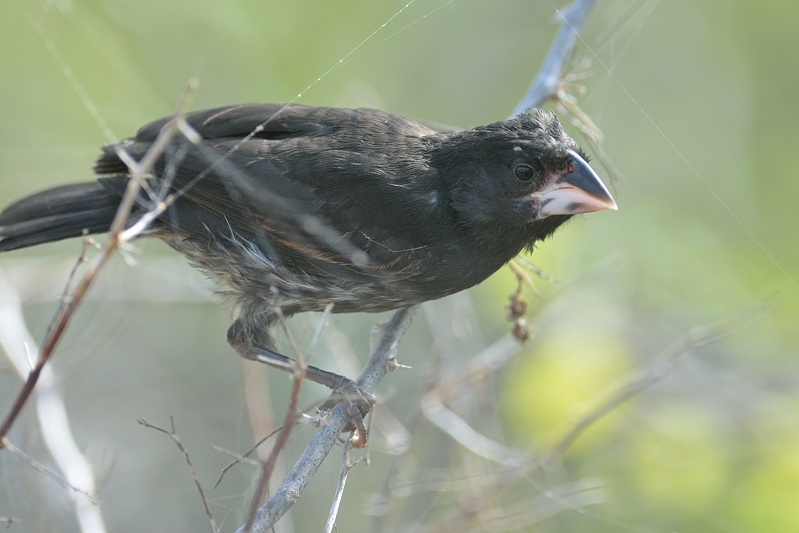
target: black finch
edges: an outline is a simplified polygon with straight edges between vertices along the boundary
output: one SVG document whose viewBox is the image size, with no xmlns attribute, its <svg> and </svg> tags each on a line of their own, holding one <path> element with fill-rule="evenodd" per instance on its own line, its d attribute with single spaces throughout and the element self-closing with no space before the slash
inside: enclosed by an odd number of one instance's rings
<svg viewBox="0 0 799 533">
<path fill-rule="evenodd" d="M 333 303 L 333 312 L 383 311 L 406 307 L 461 291 L 481 282 L 522 251 L 549 236 L 572 215 L 617 207 L 575 142 L 565 133 L 554 115 L 535 109 L 513 119 L 458 132 L 436 132 L 415 121 L 377 110 L 324 108 L 300 105 L 250 104 L 194 112 L 184 116 L 202 141 L 176 134 L 155 164 L 128 223 L 132 224 L 154 205 L 155 198 L 171 198 L 171 203 L 144 235 L 162 239 L 211 277 L 237 317 L 228 334 L 230 343 L 246 358 L 251 347 L 274 349 L 270 329 L 281 315 L 320 310 Z M 95 167 L 97 181 L 53 188 L 14 203 L 0 214 L 0 252 L 77 236 L 108 231 L 130 175 L 117 154 L 117 145 L 104 146 Z M 134 137 L 118 144 L 140 161 L 170 118 L 145 125 Z"/>
</svg>

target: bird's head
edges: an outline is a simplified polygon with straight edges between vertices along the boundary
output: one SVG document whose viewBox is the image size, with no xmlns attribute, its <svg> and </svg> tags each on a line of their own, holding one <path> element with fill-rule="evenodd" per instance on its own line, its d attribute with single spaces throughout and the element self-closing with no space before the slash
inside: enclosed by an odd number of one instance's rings
<svg viewBox="0 0 799 533">
<path fill-rule="evenodd" d="M 526 245 L 546 237 L 572 215 L 617 208 L 615 202 L 601 180 L 589 165 L 576 142 L 565 133 L 554 114 L 535 109 L 513 119 L 453 134 L 440 148 L 444 153 L 440 161 L 448 161 L 446 175 L 453 177 L 448 186 L 450 205 L 457 212 L 462 225 L 492 227 L 499 232 L 513 232 L 520 236 L 525 235 Z"/>
</svg>

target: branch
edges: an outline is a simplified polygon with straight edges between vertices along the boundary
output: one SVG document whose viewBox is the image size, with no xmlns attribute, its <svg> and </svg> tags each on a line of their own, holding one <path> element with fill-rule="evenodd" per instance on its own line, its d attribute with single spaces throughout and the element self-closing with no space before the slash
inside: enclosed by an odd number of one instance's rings
<svg viewBox="0 0 799 533">
<path fill-rule="evenodd" d="M 340 402 L 332 409 L 325 425 L 319 428 L 311 441 L 288 475 L 265 505 L 258 509 L 249 531 L 243 525 L 236 533 L 254 532 L 267 533 L 273 524 L 281 518 L 299 498 L 302 491 L 337 441 L 338 437 L 348 425 L 350 418 L 346 402 Z M 406 332 L 419 307 L 418 306 L 397 310 L 385 326 L 381 340 L 356 380 L 356 385 L 365 392 L 372 392 L 388 371 L 393 368 L 389 361 L 396 355 L 400 341 Z"/>
<path fill-rule="evenodd" d="M 428 393 L 422 398 L 421 403 L 422 413 L 434 424 L 466 449 L 479 456 L 489 460 L 518 470 L 527 469 L 535 462 L 534 456 L 527 452 L 509 447 L 490 439 L 473 428 L 462 418 L 445 406 L 442 402 L 440 397 L 434 393 Z"/>
<path fill-rule="evenodd" d="M 219 533 L 220 529 L 217 525 L 210 508 L 210 504 L 201 483 L 196 470 L 191 460 L 188 452 L 180 439 L 175 427 L 174 418 L 170 416 L 170 429 L 168 430 L 152 424 L 144 419 L 139 419 L 138 423 L 147 428 L 153 429 L 169 436 L 183 456 L 186 462 L 202 501 L 206 515 L 214 533 Z"/>
<path fill-rule="evenodd" d="M 78 283 L 71 296 L 63 300 L 57 311 L 53 321 L 44 338 L 36 363 L 30 371 L 7 416 L 0 426 L 0 450 L 4 447 L 5 440 L 13 424 L 21 412 L 39 380 L 42 372 L 55 350 L 75 313 L 110 257 L 135 235 L 125 234 L 125 225 L 144 181 L 145 177 L 179 129 L 176 120 L 171 120 L 161 131 L 150 149 L 141 162 L 135 162 L 125 151 L 119 151 L 120 158 L 129 166 L 131 176 L 108 235 L 98 254 L 89 264 L 85 273 Z M 190 83 L 181 100 L 177 110 L 178 117 L 182 114 L 194 89 L 194 83 Z"/>
<path fill-rule="evenodd" d="M 596 0 L 576 0 L 571 4 L 562 10 L 557 11 L 562 25 L 549 50 L 542 66 L 525 95 L 514 111 L 511 117 L 516 117 L 528 109 L 542 106 L 545 101 L 557 95 L 558 89 L 562 79 L 562 73 L 575 45 L 581 29 L 588 17 Z"/>
<path fill-rule="evenodd" d="M 252 498 L 247 521 L 244 527 L 244 531 L 251 531 L 261 501 L 268 488 L 269 482 L 274 471 L 280 453 L 286 444 L 297 419 L 300 390 L 308 368 L 306 360 L 290 332 L 281 314 L 281 324 L 293 348 L 295 354 L 291 393 L 283 425 L 278 433 L 275 443 L 266 461 L 262 462 L 260 482 Z M 332 304 L 327 305 L 320 319 L 306 357 L 310 357 L 318 342 L 322 331 L 332 309 Z"/>
<path fill-rule="evenodd" d="M 344 489 L 349 471 L 353 468 L 358 461 L 354 463 L 350 463 L 350 454 L 352 445 L 349 441 L 344 444 L 344 449 L 338 482 L 333 501 L 323 533 L 333 533 L 335 526 L 335 522 L 343 495 Z"/>
<path fill-rule="evenodd" d="M 81 532 L 86 533 L 104 533 L 106 529 L 101 507 L 96 501 L 95 473 L 92 466 L 82 453 L 73 436 L 63 396 L 50 367 L 45 367 L 41 375 L 41 381 L 36 390 L 36 416 L 44 444 L 63 476 L 63 480 L 42 468 L 37 467 L 30 460 L 26 462 L 49 477 L 67 486 Z M 24 321 L 20 299 L 14 289 L 0 272 L 0 344 L 18 375 L 24 380 L 30 369 L 29 352 L 39 352 L 38 348 Z M 12 450 L 11 444 L 4 440 L 4 446 Z"/>
</svg>

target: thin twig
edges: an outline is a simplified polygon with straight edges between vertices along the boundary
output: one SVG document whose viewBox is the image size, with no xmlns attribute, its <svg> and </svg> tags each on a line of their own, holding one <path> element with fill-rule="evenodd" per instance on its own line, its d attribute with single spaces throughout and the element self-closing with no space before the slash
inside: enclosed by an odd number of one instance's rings
<svg viewBox="0 0 799 533">
<path fill-rule="evenodd" d="M 505 334 L 477 355 L 465 363 L 463 370 L 441 382 L 431 391 L 440 398 L 442 402 L 447 403 L 456 395 L 465 390 L 470 390 L 507 363 L 521 350 L 522 344 L 510 334 Z"/>
<path fill-rule="evenodd" d="M 110 241 L 116 247 L 121 235 L 125 230 L 129 216 L 134 206 L 147 174 L 155 165 L 168 146 L 174 136 L 180 131 L 178 126 L 179 118 L 182 117 L 197 86 L 196 80 L 191 79 L 179 102 L 175 118 L 169 121 L 161 130 L 141 161 L 137 162 L 128 154 L 120 144 L 116 145 L 115 149 L 118 156 L 128 167 L 130 176 L 127 186 L 109 232 L 109 238 L 106 242 Z M 130 239 L 138 235 L 129 234 L 126 238 Z"/>
<path fill-rule="evenodd" d="M 228 465 L 227 469 L 235 464 L 244 463 L 254 466 L 260 466 L 261 462 L 255 459 L 250 458 L 216 445 L 211 445 L 211 449 L 226 455 L 234 459 L 234 462 Z M 218 485 L 221 477 L 213 487 L 215 489 Z M 272 433 L 275 434 L 281 429 L 279 428 Z M 253 452 L 257 445 L 249 450 Z"/>
<path fill-rule="evenodd" d="M 519 468 L 525 468 L 534 463 L 534 457 L 530 453 L 520 450 L 511 448 L 488 438 L 471 427 L 465 420 L 449 409 L 441 402 L 441 398 L 433 393 L 428 393 L 422 399 L 421 404 L 422 412 L 433 424 L 446 433 L 462 446 L 478 456 L 503 465 Z"/>
<path fill-rule="evenodd" d="M 59 475 L 38 462 L 13 445 L 7 438 L 4 438 L 1 443 L 3 447 L 29 466 L 60 485 L 75 493 L 79 494 L 84 497 L 93 504 L 97 503 L 88 492 L 71 484 Z"/>
<path fill-rule="evenodd" d="M 174 418 L 170 415 L 170 423 L 171 429 L 167 430 L 158 426 L 152 424 L 143 419 L 139 419 L 138 423 L 147 428 L 156 430 L 169 436 L 175 444 L 184 457 L 202 501 L 207 516 L 214 532 L 219 533 L 220 530 L 216 523 L 210 508 L 210 504 L 206 496 L 196 471 L 188 453 L 176 432 Z"/>
<path fill-rule="evenodd" d="M 239 358 L 246 413 L 251 435 L 268 435 L 259 441 L 245 456 L 254 451 L 259 461 L 265 461 L 268 456 L 268 450 L 260 446 L 267 439 L 280 430 L 275 420 L 275 410 L 273 406 L 266 375 L 262 371 L 264 366 L 259 363 L 243 358 Z M 282 472 L 278 474 L 282 478 L 286 472 Z"/>
<path fill-rule="evenodd" d="M 174 120 L 162 128 L 152 146 L 140 163 L 134 163 L 130 157 L 126 161 L 130 166 L 131 176 L 108 235 L 98 254 L 89 264 L 87 270 L 77 285 L 71 297 L 60 307 L 52 326 L 47 332 L 43 341 L 36 364 L 30 372 L 11 409 L 0 427 L 0 449 L 4 447 L 5 438 L 33 391 L 44 367 L 51 357 L 75 313 L 102 269 L 114 253 L 124 242 L 121 237 L 146 173 L 150 170 L 178 130 Z M 183 94 L 178 109 L 178 114 L 182 114 L 187 105 L 193 90 L 193 84 Z"/>
<path fill-rule="evenodd" d="M 339 509 L 349 471 L 353 468 L 358 461 L 354 463 L 350 463 L 350 459 L 352 446 L 348 440 L 343 446 L 343 454 L 341 467 L 337 485 L 330 511 L 324 528 L 322 533 L 332 533 L 335 527 L 335 523 Z"/>
<path fill-rule="evenodd" d="M 551 276 L 546 272 L 538 267 L 534 265 L 522 256 L 521 255 L 516 257 L 511 261 L 515 262 L 519 266 L 534 273 L 537 276 L 542 279 L 551 283 L 560 283 L 557 279 Z"/>
<path fill-rule="evenodd" d="M 81 242 L 81 249 L 77 258 L 74 262 L 65 282 L 59 300 L 59 304 L 45 333 L 46 337 L 64 311 L 67 304 L 70 300 L 70 290 L 72 285 L 78 274 L 79 267 L 87 261 L 87 252 L 89 247 L 92 242 L 88 237 L 84 237 Z M 33 347 L 33 344 L 29 344 L 29 349 Z M 39 350 L 37 346 L 35 350 L 38 354 Z M 23 327 L 27 328 L 23 322 Z"/>
<path fill-rule="evenodd" d="M 35 411 L 43 442 L 64 479 L 48 471 L 47 475 L 58 482 L 71 488 L 70 496 L 81 533 L 103 533 L 107 530 L 103 516 L 102 507 L 93 499 L 96 492 L 96 473 L 92 465 L 83 454 L 73 435 L 62 392 L 50 365 L 42 369 L 40 384 L 35 390 Z M 32 366 L 28 351 L 39 352 L 38 348 L 24 321 L 21 300 L 13 287 L 0 272 L 0 344 L 20 378 L 25 379 Z"/>
<path fill-rule="evenodd" d="M 516 275 L 520 282 L 525 286 L 539 299 L 543 299 L 543 296 L 534 284 L 521 265 L 515 258 L 508 263 L 508 266 L 512 272 Z"/>
<path fill-rule="evenodd" d="M 259 485 L 253 497 L 247 522 L 244 527 L 245 532 L 251 531 L 262 499 L 266 491 L 278 457 L 288 440 L 290 434 L 297 420 L 298 407 L 301 388 L 307 369 L 307 359 L 318 344 L 321 334 L 332 310 L 332 304 L 328 304 L 325 308 L 319 321 L 314 335 L 309 346 L 307 354 L 302 353 L 281 316 L 281 322 L 295 353 L 294 368 L 290 398 L 283 425 L 276 439 L 275 443 L 267 461 L 263 463 Z"/>
<path fill-rule="evenodd" d="M 246 452 L 242 455 L 236 455 L 234 460 L 222 469 L 221 473 L 213 487 L 215 490 L 219 485 L 228 471 L 236 465 L 241 462 L 248 460 L 249 456 L 253 454 L 258 448 L 259 446 L 283 429 L 281 425 L 258 441 Z M 230 453 L 213 446 L 211 447 L 218 451 L 222 451 L 226 453 Z M 255 460 L 253 464 L 258 464 Z"/>
<path fill-rule="evenodd" d="M 287 442 L 292 429 L 296 420 L 295 414 L 298 409 L 299 396 L 307 367 L 301 357 L 297 357 L 294 364 L 295 368 L 293 373 L 291 393 L 289 399 L 289 404 L 287 408 L 284 423 L 279 432 L 274 445 L 266 461 L 262 464 L 261 475 L 258 486 L 252 498 L 247 521 L 243 527 L 244 532 L 252 531 L 262 499 L 267 490 L 270 479 L 278 457 Z"/>
</svg>

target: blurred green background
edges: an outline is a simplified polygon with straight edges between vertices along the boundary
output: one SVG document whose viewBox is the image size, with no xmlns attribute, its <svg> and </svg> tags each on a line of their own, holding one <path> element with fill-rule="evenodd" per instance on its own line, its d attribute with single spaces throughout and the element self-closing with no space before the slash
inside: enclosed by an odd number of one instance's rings
<svg viewBox="0 0 799 533">
<path fill-rule="evenodd" d="M 519 528 L 532 531 L 799 532 L 799 365 L 797 361 L 799 281 L 799 161 L 795 156 L 799 118 L 799 5 L 793 2 L 604 0 L 590 18 L 570 68 L 587 90 L 578 103 L 604 132 L 604 149 L 624 177 L 614 188 L 620 211 L 599 213 L 572 222 L 529 259 L 558 281 L 535 281 L 545 300 L 530 299 L 534 339 L 493 384 L 509 445 L 542 451 L 637 369 L 658 368 L 658 356 L 691 330 L 769 303 L 774 311 L 663 370 L 663 379 L 596 424 L 563 455 L 562 463 L 512 490 L 516 501 L 547 499 L 564 480 L 591 480 L 603 488 L 601 502 L 578 509 L 555 497 L 555 511 Z M 6 0 L 0 8 L 0 205 L 44 187 L 87 180 L 100 144 L 131 135 L 141 124 L 173 112 L 190 77 L 200 81 L 191 109 L 255 101 L 296 101 L 319 105 L 377 107 L 429 122 L 468 127 L 506 118 L 530 83 L 557 29 L 553 12 L 565 2 L 458 0 L 374 1 L 246 0 L 226 1 Z M 134 423 L 140 417 L 165 426 L 172 415 L 207 487 L 229 459 L 208 445 L 243 452 L 253 443 L 243 406 L 241 366 L 225 342 L 228 312 L 207 300 L 207 286 L 160 243 L 140 243 L 126 261 L 115 260 L 79 315 L 55 360 L 79 443 L 102 466 L 104 511 L 112 531 L 206 530 L 207 522 L 182 459 L 167 439 Z M 473 291 L 431 305 L 418 318 L 400 354 L 414 368 L 390 375 L 380 387 L 394 416 L 405 423 L 416 402 L 440 316 L 457 316 L 465 326 L 454 335 L 460 356 L 469 357 L 508 330 L 502 308 L 516 285 L 506 270 Z M 76 531 L 62 489 L 6 453 L 0 454 L 0 515 L 24 519 L 11 531 Z M 68 265 L 81 246 L 75 241 L 0 256 L 0 266 L 30 301 L 25 310 L 35 337 L 42 338 Z M 371 531 L 365 503 L 381 486 L 391 457 L 375 451 L 370 469 L 354 469 L 339 530 Z M 448 512 L 464 503 L 442 491 L 435 497 L 403 499 L 392 531 L 446 531 Z M 322 526 L 338 469 L 336 451 L 291 515 L 295 531 L 317 531 Z M 234 530 L 244 517 L 255 473 L 243 467 L 209 496 L 224 531 Z M 341 316 L 333 323 L 364 361 L 374 316 Z M 433 429 L 410 448 L 437 468 L 451 460 L 454 445 Z M 29 416 L 12 435 L 17 445 L 47 464 Z M 20 384 L 10 369 L 0 363 L 0 406 L 4 414 Z M 281 419 L 289 380 L 264 372 L 270 380 L 272 400 Z M 312 433 L 303 427 L 292 438 L 287 465 Z M 295 318 L 294 328 L 306 339 L 316 317 Z M 321 353 L 317 362 L 334 369 L 339 364 Z M 308 400 L 322 397 L 325 391 L 310 389 Z M 342 347 L 328 340 L 328 353 Z"/>
</svg>

